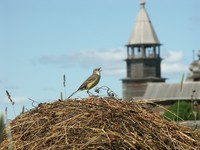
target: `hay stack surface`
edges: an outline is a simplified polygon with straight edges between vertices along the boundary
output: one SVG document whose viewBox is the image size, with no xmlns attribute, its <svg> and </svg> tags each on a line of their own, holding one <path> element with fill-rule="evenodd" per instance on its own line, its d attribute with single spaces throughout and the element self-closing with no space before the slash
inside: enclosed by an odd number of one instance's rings
<svg viewBox="0 0 200 150">
<path fill-rule="evenodd" d="M 38 106 L 19 116 L 11 122 L 12 142 L 14 149 L 26 150 L 37 149 L 61 150 L 68 149 L 100 149 L 116 149 L 120 150 L 120 149 L 165 150 L 169 150 L 173 149 L 180 150 L 184 149 L 191 150 L 195 150 L 200 149 L 200 133 L 189 128 L 176 126 L 174 123 L 163 120 L 160 116 L 149 111 L 147 105 L 128 101 L 121 101 L 110 98 L 88 98 L 90 99 L 75 100 L 57 101 L 50 103 L 45 103 Z M 4 136 L 4 140 L 0 147 L 2 149 L 8 149 L 8 141 Z"/>
</svg>

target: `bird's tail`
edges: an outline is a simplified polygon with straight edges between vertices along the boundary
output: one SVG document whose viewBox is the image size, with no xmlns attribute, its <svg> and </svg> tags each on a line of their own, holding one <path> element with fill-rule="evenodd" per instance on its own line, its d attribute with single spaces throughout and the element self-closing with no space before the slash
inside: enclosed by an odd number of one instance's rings
<svg viewBox="0 0 200 150">
<path fill-rule="evenodd" d="M 72 96 L 77 92 L 80 90 L 78 90 L 74 92 L 68 97 L 68 99 Z"/>
</svg>

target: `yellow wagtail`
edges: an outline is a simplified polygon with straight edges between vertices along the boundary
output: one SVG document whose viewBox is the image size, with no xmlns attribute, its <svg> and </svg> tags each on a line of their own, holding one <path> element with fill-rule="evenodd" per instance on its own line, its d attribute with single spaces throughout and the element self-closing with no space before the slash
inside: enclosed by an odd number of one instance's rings
<svg viewBox="0 0 200 150">
<path fill-rule="evenodd" d="M 87 81 L 86 79 L 84 83 L 83 81 L 83 84 L 74 92 L 68 97 L 68 99 L 76 93 L 76 92 L 84 90 L 87 90 L 87 92 L 90 96 L 91 93 L 88 91 L 99 83 L 101 77 L 100 73 L 101 71 L 101 67 L 99 68 L 97 68 L 93 70 L 93 74 L 89 77 L 88 76 Z"/>
</svg>

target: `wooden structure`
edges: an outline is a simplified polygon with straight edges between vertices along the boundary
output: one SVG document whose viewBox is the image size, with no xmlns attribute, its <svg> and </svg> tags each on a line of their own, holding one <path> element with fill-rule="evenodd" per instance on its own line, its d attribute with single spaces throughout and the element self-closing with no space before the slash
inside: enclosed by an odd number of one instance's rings
<svg viewBox="0 0 200 150">
<path fill-rule="evenodd" d="M 147 87 L 147 83 L 150 82 L 165 82 L 165 78 L 161 78 L 161 62 L 162 60 L 160 56 L 160 47 L 161 45 L 154 29 L 152 25 L 149 17 L 147 12 L 145 8 L 145 2 L 146 1 L 142 0 L 140 2 L 140 9 L 138 14 L 136 20 L 133 30 L 127 45 L 127 57 L 126 61 L 127 69 L 127 77 L 123 79 L 122 78 L 123 94 L 123 98 L 126 99 L 140 98 L 143 97 Z"/>
<path fill-rule="evenodd" d="M 198 58 L 198 60 L 195 60 L 191 63 L 189 68 L 191 72 L 192 73 L 188 74 L 186 81 L 200 81 L 200 49 L 197 54 Z"/>
<path fill-rule="evenodd" d="M 144 95 L 143 99 L 148 100 L 156 100 L 169 102 L 171 101 L 184 100 L 188 100 L 190 101 L 194 99 L 196 100 L 200 100 L 200 82 L 184 82 L 181 90 L 180 83 L 148 83 L 148 86 Z"/>
</svg>

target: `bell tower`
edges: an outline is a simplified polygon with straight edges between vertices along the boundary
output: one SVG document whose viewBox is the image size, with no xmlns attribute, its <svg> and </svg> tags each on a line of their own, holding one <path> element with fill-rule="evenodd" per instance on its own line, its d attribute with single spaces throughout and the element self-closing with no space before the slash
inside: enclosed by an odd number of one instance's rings
<svg viewBox="0 0 200 150">
<path fill-rule="evenodd" d="M 140 0 L 140 9 L 136 18 L 136 20 L 130 37 L 127 46 L 126 44 L 127 50 L 127 57 L 126 61 L 127 71 L 127 77 L 123 79 L 122 78 L 123 94 L 123 99 L 141 98 L 143 97 L 147 86 L 148 81 L 149 82 L 165 82 L 166 79 L 161 77 L 161 62 L 162 60 L 160 56 L 160 49 L 161 43 L 160 43 L 152 24 L 147 12 L 145 8 L 145 0 Z"/>
</svg>

